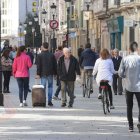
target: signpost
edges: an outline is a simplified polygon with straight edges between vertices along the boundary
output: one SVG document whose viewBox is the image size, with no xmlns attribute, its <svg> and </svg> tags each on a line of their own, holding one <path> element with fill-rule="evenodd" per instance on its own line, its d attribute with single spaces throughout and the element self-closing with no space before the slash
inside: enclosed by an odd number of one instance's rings
<svg viewBox="0 0 140 140">
<path fill-rule="evenodd" d="M 57 20 L 51 20 L 50 23 L 50 28 L 53 29 L 54 29 L 58 28 L 59 24 Z"/>
</svg>

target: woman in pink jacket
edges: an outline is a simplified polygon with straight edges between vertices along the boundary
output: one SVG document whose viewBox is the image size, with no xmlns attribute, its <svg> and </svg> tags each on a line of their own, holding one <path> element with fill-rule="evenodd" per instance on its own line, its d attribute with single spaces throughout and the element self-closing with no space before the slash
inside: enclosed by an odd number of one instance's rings
<svg viewBox="0 0 140 140">
<path fill-rule="evenodd" d="M 18 48 L 17 54 L 15 60 L 14 58 L 13 69 L 13 74 L 14 76 L 17 80 L 18 85 L 19 89 L 19 95 L 20 103 L 20 107 L 27 106 L 26 99 L 27 99 L 28 89 L 29 68 L 33 67 L 32 66 L 31 60 L 30 59 L 28 55 L 26 55 L 25 50 L 26 49 L 25 46 L 22 46 Z M 23 100 L 23 96 L 24 94 L 24 98 Z"/>
</svg>

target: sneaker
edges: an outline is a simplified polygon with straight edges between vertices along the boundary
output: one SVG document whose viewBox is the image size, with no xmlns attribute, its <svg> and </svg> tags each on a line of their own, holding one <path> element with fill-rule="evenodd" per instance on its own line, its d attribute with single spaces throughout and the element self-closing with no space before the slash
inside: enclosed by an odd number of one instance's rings
<svg viewBox="0 0 140 140">
<path fill-rule="evenodd" d="M 129 126 L 129 132 L 133 132 L 133 126 Z"/>
<path fill-rule="evenodd" d="M 20 103 L 20 107 L 23 107 L 23 103 Z"/>
<path fill-rule="evenodd" d="M 114 109 L 116 108 L 112 105 L 111 104 L 110 109 Z"/>
<path fill-rule="evenodd" d="M 137 124 L 137 126 L 140 134 L 140 123 Z"/>
<path fill-rule="evenodd" d="M 65 107 L 66 105 L 66 103 L 62 103 L 61 107 Z"/>
<path fill-rule="evenodd" d="M 102 96 L 99 92 L 98 97 L 98 99 L 102 99 Z"/>
<path fill-rule="evenodd" d="M 72 108 L 73 106 L 72 105 L 68 105 L 68 108 Z"/>
<path fill-rule="evenodd" d="M 48 102 L 48 106 L 53 106 L 52 102 Z"/>
<path fill-rule="evenodd" d="M 28 105 L 26 101 L 25 99 L 23 102 L 24 107 L 25 106 L 29 106 Z"/>
<path fill-rule="evenodd" d="M 53 96 L 53 100 L 61 100 L 59 97 L 55 96 Z"/>
</svg>

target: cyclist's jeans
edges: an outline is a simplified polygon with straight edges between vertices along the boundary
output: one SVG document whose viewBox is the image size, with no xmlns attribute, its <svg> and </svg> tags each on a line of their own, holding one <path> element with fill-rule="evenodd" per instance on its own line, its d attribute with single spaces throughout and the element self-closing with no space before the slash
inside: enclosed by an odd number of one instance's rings
<svg viewBox="0 0 140 140">
<path fill-rule="evenodd" d="M 112 91 L 111 87 L 108 83 L 107 87 L 108 85 L 108 90 L 110 102 L 111 107 L 113 104 Z M 103 92 L 102 91 L 101 87 L 99 87 L 99 93 Z"/>
<path fill-rule="evenodd" d="M 127 117 L 129 125 L 129 126 L 133 126 L 133 119 L 132 115 L 133 103 L 133 97 L 135 93 L 135 95 L 138 103 L 139 113 L 138 120 L 140 123 L 140 93 L 138 92 L 132 92 L 126 91 L 126 96 L 127 110 Z"/>
<path fill-rule="evenodd" d="M 85 78 L 86 80 L 87 76 L 90 76 L 91 79 L 89 80 L 91 81 L 90 86 L 93 91 L 93 79 L 92 72 L 93 74 L 93 69 L 84 69 L 83 76 L 83 85 L 85 82 Z"/>
</svg>

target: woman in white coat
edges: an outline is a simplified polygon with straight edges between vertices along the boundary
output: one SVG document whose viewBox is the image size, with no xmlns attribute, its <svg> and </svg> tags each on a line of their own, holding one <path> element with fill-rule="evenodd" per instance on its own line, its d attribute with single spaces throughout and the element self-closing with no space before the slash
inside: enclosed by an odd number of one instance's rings
<svg viewBox="0 0 140 140">
<path fill-rule="evenodd" d="M 114 66 L 112 60 L 110 59 L 110 55 L 108 50 L 106 49 L 102 49 L 100 53 L 100 58 L 98 59 L 97 60 L 94 67 L 93 74 L 94 75 L 96 75 L 97 73 L 96 80 L 96 81 L 99 87 L 100 87 L 100 82 L 103 80 L 109 81 L 108 84 L 109 97 L 110 101 L 110 106 L 111 104 L 110 108 L 113 109 L 114 109 L 112 95 L 112 91 L 111 87 L 112 85 L 113 79 L 112 75 L 116 73 L 114 69 Z M 101 95 L 102 94 L 99 94 L 99 98 Z"/>
</svg>

